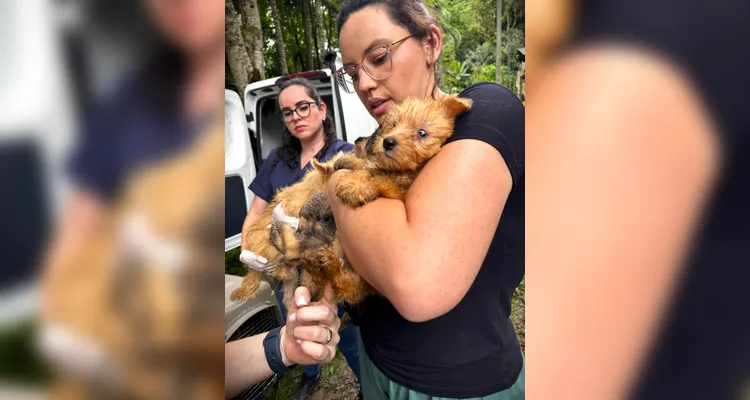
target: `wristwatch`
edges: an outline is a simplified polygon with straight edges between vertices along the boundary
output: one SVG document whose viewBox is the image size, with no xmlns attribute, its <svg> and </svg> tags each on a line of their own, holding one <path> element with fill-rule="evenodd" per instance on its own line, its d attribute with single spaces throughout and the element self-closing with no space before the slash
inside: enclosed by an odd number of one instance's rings
<svg viewBox="0 0 750 400">
<path fill-rule="evenodd" d="M 284 373 L 288 368 L 283 361 L 280 345 L 281 345 L 281 332 L 280 334 L 281 327 L 277 327 L 270 331 L 263 340 L 263 347 L 264 345 L 266 359 L 270 368 L 274 373 L 279 374 Z"/>
</svg>

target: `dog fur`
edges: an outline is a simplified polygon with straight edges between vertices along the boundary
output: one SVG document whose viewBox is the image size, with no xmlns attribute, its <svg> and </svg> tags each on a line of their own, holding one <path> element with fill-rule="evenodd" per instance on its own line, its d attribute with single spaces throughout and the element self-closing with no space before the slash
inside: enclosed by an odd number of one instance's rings
<svg viewBox="0 0 750 400">
<path fill-rule="evenodd" d="M 41 349 L 56 372 L 51 395 L 52 399 L 130 398 L 134 399 L 183 398 L 189 394 L 219 398 L 224 393 L 222 340 L 223 334 L 223 317 L 208 299 L 222 299 L 223 279 L 214 269 L 223 259 L 216 251 L 223 239 L 223 170 L 224 128 L 222 112 L 209 131 L 203 133 L 187 151 L 136 172 L 125 186 L 116 206 L 107 212 L 104 221 L 64 264 L 55 265 L 45 277 L 46 296 L 44 317 L 40 323 Z"/>
<path fill-rule="evenodd" d="M 381 128 L 373 136 L 356 140 L 354 154 L 347 154 L 333 160 L 333 170 L 350 169 L 351 173 L 342 177 L 336 189 L 337 194 L 347 205 L 360 206 L 379 197 L 389 197 L 403 200 L 406 192 L 425 163 L 439 152 L 442 146 L 453 132 L 455 118 L 471 108 L 471 100 L 450 96 L 437 100 L 421 100 L 411 99 L 390 109 Z M 271 230 L 270 241 L 290 264 L 303 266 L 304 283 L 312 287 L 313 295 L 328 283 L 332 285 L 338 303 L 357 304 L 376 291 L 353 270 L 347 261 L 336 235 L 336 226 L 332 210 L 323 191 L 311 196 L 300 209 L 299 215 L 300 223 L 296 235 L 290 227 L 282 222 L 275 223 Z M 326 176 L 330 172 L 330 163 L 326 163 Z M 390 147 L 384 146 L 385 141 L 390 142 Z M 418 134 L 420 129 L 424 130 L 423 135 Z"/>
<path fill-rule="evenodd" d="M 341 177 L 336 186 L 336 193 L 344 203 L 353 207 L 359 207 L 381 197 L 404 200 L 406 193 L 416 177 L 426 163 L 439 152 L 443 144 L 452 134 L 456 117 L 469 110 L 472 104 L 471 100 L 450 95 L 437 99 L 421 100 L 410 98 L 399 104 L 395 104 L 389 108 L 379 130 L 367 140 L 365 146 L 366 160 L 346 157 L 336 161 L 334 169 L 349 169 L 353 172 Z"/>
</svg>

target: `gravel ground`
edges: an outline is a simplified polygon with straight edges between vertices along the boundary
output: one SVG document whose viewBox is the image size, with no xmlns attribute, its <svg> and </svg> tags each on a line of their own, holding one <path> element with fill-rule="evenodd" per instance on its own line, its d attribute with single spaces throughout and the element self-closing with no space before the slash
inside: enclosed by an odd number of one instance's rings
<svg viewBox="0 0 750 400">
<path fill-rule="evenodd" d="M 358 393 L 358 384 L 354 375 L 341 353 L 337 352 L 336 356 L 332 362 L 322 367 L 321 371 L 322 375 L 320 383 L 312 396 L 312 400 L 355 400 Z M 512 312 L 511 319 L 516 329 L 522 350 L 525 352 L 525 281 L 521 282 L 512 299 Z M 281 377 L 275 389 L 267 393 L 266 400 L 288 400 L 292 398 L 292 392 L 302 373 L 302 368 L 298 367 Z"/>
</svg>

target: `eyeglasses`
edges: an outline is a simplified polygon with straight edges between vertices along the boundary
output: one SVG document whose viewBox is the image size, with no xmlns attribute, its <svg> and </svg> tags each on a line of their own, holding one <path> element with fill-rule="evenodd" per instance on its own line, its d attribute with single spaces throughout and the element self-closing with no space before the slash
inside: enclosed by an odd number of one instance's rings
<svg viewBox="0 0 750 400">
<path fill-rule="evenodd" d="M 281 110 L 280 114 L 281 118 L 284 122 L 290 122 L 293 118 L 293 114 L 296 113 L 300 118 L 304 118 L 310 115 L 311 109 L 311 104 L 315 104 L 318 105 L 318 103 L 313 101 L 304 102 L 299 104 L 296 108 L 292 110 L 286 109 Z"/>
<path fill-rule="evenodd" d="M 392 68 L 391 47 L 401 43 L 413 36 L 411 35 L 396 41 L 375 47 L 366 53 L 360 63 L 355 65 L 348 65 L 341 68 L 334 73 L 334 77 L 342 89 L 348 93 L 355 93 L 355 88 L 354 82 L 358 81 L 358 71 L 360 66 L 373 80 L 383 80 L 389 78 L 392 72 Z"/>
</svg>

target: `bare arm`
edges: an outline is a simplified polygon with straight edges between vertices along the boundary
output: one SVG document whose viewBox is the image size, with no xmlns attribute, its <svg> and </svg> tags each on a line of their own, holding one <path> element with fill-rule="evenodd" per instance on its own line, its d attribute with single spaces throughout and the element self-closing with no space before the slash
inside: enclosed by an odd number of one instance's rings
<svg viewBox="0 0 750 400">
<path fill-rule="evenodd" d="M 338 333 L 341 322 L 336 312 L 336 307 L 333 302 L 334 296 L 331 286 L 326 286 L 323 300 L 308 305 L 310 298 L 310 291 L 305 287 L 298 287 L 294 294 L 295 301 L 288 313 L 287 323 L 281 330 L 280 351 L 283 363 L 287 366 L 294 364 L 305 365 L 330 362 L 336 354 L 336 347 L 340 339 Z M 225 394 L 227 398 L 234 396 L 253 385 L 271 376 L 273 372 L 267 363 L 263 341 L 268 333 L 264 333 L 247 338 L 231 342 L 225 345 Z M 326 343 L 329 328 L 332 335 L 331 341 Z"/>
<path fill-rule="evenodd" d="M 269 203 L 263 199 L 256 195 L 254 197 L 250 207 L 250 209 L 243 223 L 242 232 L 242 244 L 241 248 L 244 250 L 253 250 L 251 249 L 247 249 L 245 245 L 245 233 L 248 229 L 252 222 L 259 218 Z"/>
<path fill-rule="evenodd" d="M 672 292 L 687 247 L 716 170 L 717 148 L 707 116 L 689 82 L 664 62 L 624 49 L 595 49 L 569 56 L 552 68 L 545 81 L 537 82 L 527 108 L 527 155 L 526 250 L 527 275 L 526 322 L 527 341 L 534 343 L 528 355 L 533 358 L 534 374 L 528 375 L 527 389 L 532 398 L 583 399 L 624 398 L 649 349 L 649 345 Z"/>
<path fill-rule="evenodd" d="M 48 316 L 48 304 L 55 299 L 48 298 L 52 286 L 59 276 L 64 273 L 61 269 L 92 233 L 102 221 L 107 208 L 104 202 L 94 195 L 81 189 L 75 189 L 67 203 L 60 223 L 47 247 L 42 264 L 41 290 L 42 294 L 41 311 L 42 317 Z"/>
<path fill-rule="evenodd" d="M 430 320 L 446 313 L 458 304 L 472 284 L 486 255 L 512 185 L 510 173 L 500 153 L 493 146 L 477 140 L 465 139 L 448 144 L 426 165 L 409 190 L 405 202 L 381 198 L 356 210 L 344 205 L 334 193 L 335 183 L 346 170 L 335 173 L 327 187 L 327 196 L 332 205 L 342 246 L 359 274 L 389 300 L 405 319 L 416 322 Z"/>
</svg>

